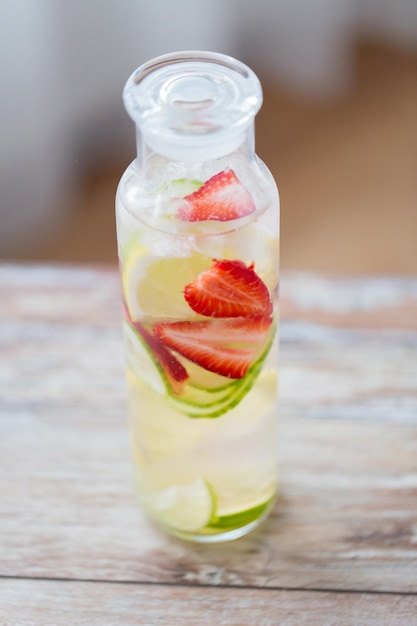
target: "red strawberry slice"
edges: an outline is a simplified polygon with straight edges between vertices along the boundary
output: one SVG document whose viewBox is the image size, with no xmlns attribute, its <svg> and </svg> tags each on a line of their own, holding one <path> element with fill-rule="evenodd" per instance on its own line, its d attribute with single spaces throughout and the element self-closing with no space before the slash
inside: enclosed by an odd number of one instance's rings
<svg viewBox="0 0 417 626">
<path fill-rule="evenodd" d="M 180 207 L 177 211 L 177 217 L 183 221 L 200 221 L 209 220 L 228 221 L 248 215 L 254 212 L 256 207 L 253 198 L 236 176 L 233 170 L 227 170 L 216 174 L 207 181 L 196 191 L 184 197 Z"/>
<path fill-rule="evenodd" d="M 209 321 L 185 321 L 157 324 L 154 328 L 155 333 L 165 344 L 191 361 L 212 372 L 234 379 L 243 378 L 247 372 L 259 347 L 265 340 L 272 322 L 271 317 L 259 317 L 250 319 L 215 320 Z"/>
<path fill-rule="evenodd" d="M 170 382 L 173 389 L 177 394 L 182 390 L 182 385 L 188 378 L 188 373 L 184 367 L 172 353 L 171 353 L 160 339 L 152 334 L 143 326 L 138 322 L 133 322 L 133 326 L 148 345 L 152 351 L 154 355 L 161 365 Z"/>
<path fill-rule="evenodd" d="M 132 321 L 131 317 L 126 304 L 123 299 L 123 309 L 124 317 L 129 324 L 136 330 L 151 350 L 156 359 L 162 367 L 175 393 L 180 393 L 183 385 L 189 376 L 185 368 L 175 356 L 167 348 L 161 340 L 146 329 L 141 323 Z"/>
<path fill-rule="evenodd" d="M 216 262 L 211 268 L 203 272 L 192 282 L 185 287 L 184 294 L 185 299 L 191 308 L 197 313 L 205 316 L 218 317 L 248 317 L 261 315 L 268 316 L 272 314 L 272 304 L 268 289 L 264 283 L 254 270 L 254 264 L 247 266 L 240 260 L 222 260 Z"/>
</svg>

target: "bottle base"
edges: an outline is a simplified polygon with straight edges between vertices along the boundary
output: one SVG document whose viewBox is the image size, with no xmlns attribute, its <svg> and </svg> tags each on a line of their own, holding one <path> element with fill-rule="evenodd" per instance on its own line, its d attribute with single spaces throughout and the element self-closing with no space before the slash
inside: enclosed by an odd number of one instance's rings
<svg viewBox="0 0 417 626">
<path fill-rule="evenodd" d="M 167 534 L 186 541 L 197 543 L 206 544 L 223 543 L 235 540 L 245 536 L 253 531 L 261 525 L 269 516 L 275 504 L 276 498 L 272 498 L 262 512 L 256 519 L 253 519 L 249 522 L 234 528 L 217 528 L 214 526 L 209 526 L 204 529 L 197 531 L 186 531 L 163 524 L 159 521 L 153 520 L 159 529 Z"/>
</svg>

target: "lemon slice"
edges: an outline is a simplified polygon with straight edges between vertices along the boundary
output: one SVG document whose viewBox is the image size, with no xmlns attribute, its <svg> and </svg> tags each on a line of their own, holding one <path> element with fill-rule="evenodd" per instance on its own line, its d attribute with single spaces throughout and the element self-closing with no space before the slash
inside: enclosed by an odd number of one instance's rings
<svg viewBox="0 0 417 626">
<path fill-rule="evenodd" d="M 192 483 L 170 486 L 158 492 L 143 494 L 142 499 L 145 507 L 156 521 L 179 531 L 194 532 L 206 527 L 214 516 L 216 503 L 214 494 L 208 483 L 202 479 L 198 479 Z"/>
<path fill-rule="evenodd" d="M 211 259 L 197 254 L 187 257 L 163 258 L 151 261 L 139 250 L 137 254 L 131 255 L 124 265 L 123 272 L 123 291 L 130 314 L 133 320 L 138 320 L 146 318 L 157 318 L 161 320 L 178 319 L 190 316 L 190 309 L 183 296 L 184 286 L 193 280 L 201 272 L 207 269 L 211 263 Z"/>
<path fill-rule="evenodd" d="M 135 259 L 135 265 L 140 258 L 144 259 L 147 253 L 147 249 L 143 243 L 141 243 L 141 237 L 139 231 L 134 231 L 126 240 L 121 247 L 120 252 L 120 256 L 123 263 L 130 262 L 130 259 Z"/>
</svg>

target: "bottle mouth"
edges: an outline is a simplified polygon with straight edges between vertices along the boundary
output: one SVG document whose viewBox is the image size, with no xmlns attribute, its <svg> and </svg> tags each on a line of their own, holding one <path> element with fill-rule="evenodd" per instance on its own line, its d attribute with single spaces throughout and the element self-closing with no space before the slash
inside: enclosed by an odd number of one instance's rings
<svg viewBox="0 0 417 626">
<path fill-rule="evenodd" d="M 210 52 L 188 51 L 160 56 L 139 67 L 129 78 L 123 92 L 124 103 L 127 111 L 152 149 L 173 159 L 188 160 L 203 158 L 214 158 L 212 153 L 227 154 L 236 149 L 244 141 L 246 131 L 262 104 L 262 91 L 260 83 L 254 72 L 244 64 L 229 56 Z"/>
</svg>

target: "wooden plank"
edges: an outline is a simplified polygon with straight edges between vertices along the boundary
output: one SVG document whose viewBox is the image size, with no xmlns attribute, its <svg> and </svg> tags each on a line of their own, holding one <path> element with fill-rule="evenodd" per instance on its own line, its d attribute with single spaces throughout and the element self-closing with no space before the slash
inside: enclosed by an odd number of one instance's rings
<svg viewBox="0 0 417 626">
<path fill-rule="evenodd" d="M 417 527 L 416 523 L 417 453 L 415 426 L 341 422 L 332 426 L 327 420 L 283 419 L 281 429 L 281 498 L 271 517 L 259 532 L 225 546 L 194 546 L 167 537 L 153 528 L 136 507 L 130 472 L 125 427 L 121 415 L 93 415 L 75 410 L 65 412 L 42 411 L 36 416 L 2 418 L 0 500 L 0 574 L 114 580 L 153 581 L 346 589 L 417 591 Z"/>
<path fill-rule="evenodd" d="M 281 308 L 284 317 L 294 319 L 306 319 L 310 321 L 335 327 L 362 328 L 372 331 L 376 329 L 417 329 L 417 278 L 402 276 L 394 277 L 355 277 L 343 275 L 334 275 L 330 276 L 297 272 L 288 272 L 283 275 L 281 282 Z"/>
<path fill-rule="evenodd" d="M 194 546 L 165 536 L 153 528 L 136 507 L 131 478 L 126 425 L 118 282 L 115 272 L 65 268 L 3 266 L 0 270 L 1 359 L 0 363 L 0 575 L 82 578 L 121 581 L 184 582 L 189 583 L 417 592 L 417 468 L 415 334 L 410 313 L 397 328 L 391 308 L 417 312 L 416 281 L 345 281 L 322 279 L 321 289 L 310 290 L 311 277 L 289 276 L 283 306 L 293 317 L 284 319 L 282 333 L 280 460 L 281 472 L 281 499 L 264 528 L 239 541 L 219 546 Z M 380 326 L 388 309 L 387 328 L 376 330 L 367 326 L 369 311 L 375 308 L 367 294 L 369 289 L 377 294 Z M 327 293 L 336 293 L 337 307 Z M 356 316 L 350 327 L 347 315 Z"/>
<path fill-rule="evenodd" d="M 406 626 L 417 626 L 417 596 L 356 594 L 281 590 L 214 588 L 185 586 L 137 585 L 66 581 L 0 580 L 0 623 L 9 626 L 17 624 L 21 626 L 49 625 L 74 626 L 87 624 L 112 626 L 120 624 L 124 626 L 136 625 L 175 626 L 212 626 L 216 624 L 223 626 L 274 626 L 278 624 L 288 626 L 341 626 Z"/>
</svg>

